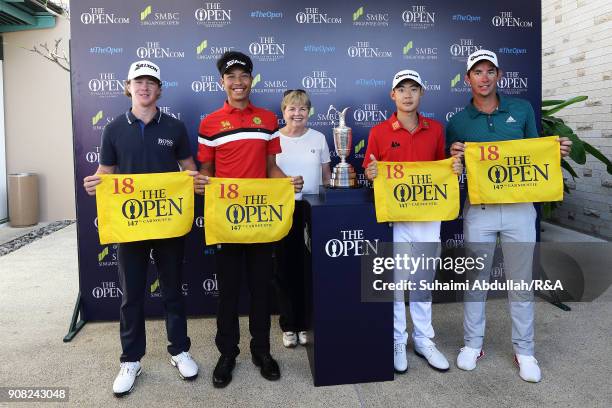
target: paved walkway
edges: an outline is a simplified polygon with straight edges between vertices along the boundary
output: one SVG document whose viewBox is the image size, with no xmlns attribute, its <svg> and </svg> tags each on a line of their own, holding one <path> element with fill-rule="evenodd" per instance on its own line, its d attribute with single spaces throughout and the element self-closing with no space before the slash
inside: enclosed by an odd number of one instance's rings
<svg viewBox="0 0 612 408">
<path fill-rule="evenodd" d="M 218 354 L 214 345 L 215 321 L 210 318 L 190 318 L 189 331 L 193 342 L 192 353 L 201 365 L 201 376 L 194 382 L 183 382 L 169 362 L 165 349 L 164 323 L 159 320 L 147 321 L 148 352 L 142 361 L 144 370 L 133 393 L 124 399 L 113 398 L 111 385 L 118 368 L 119 343 L 117 322 L 88 323 L 72 343 L 63 343 L 78 288 L 76 230 L 73 224 L 0 258 L 0 328 L 0 386 L 63 386 L 71 388 L 69 406 L 82 407 L 112 406 L 165 407 L 205 406 L 210 407 L 420 407 L 612 407 L 612 389 L 609 385 L 612 374 L 612 289 L 593 303 L 571 303 L 572 311 L 566 312 L 541 301 L 536 306 L 537 357 L 543 370 L 543 382 L 534 385 L 521 381 L 513 364 L 507 301 L 503 300 L 490 301 L 487 307 L 488 320 L 485 350 L 487 354 L 474 372 L 468 373 L 457 369 L 453 362 L 462 343 L 462 307 L 457 304 L 435 304 L 433 312 L 438 346 L 453 363 L 448 373 L 435 372 L 413 354 L 410 346 L 409 372 L 390 382 L 324 387 L 313 387 L 304 347 L 291 350 L 282 347 L 278 325 L 274 318 L 272 354 L 281 362 L 282 378 L 277 382 L 268 382 L 261 377 L 248 356 L 248 335 L 246 318 L 241 318 L 241 350 L 233 381 L 225 390 L 213 389 L 210 379 Z M 346 333 L 346 343 L 368 328 L 355 327 L 354 333 Z"/>
</svg>

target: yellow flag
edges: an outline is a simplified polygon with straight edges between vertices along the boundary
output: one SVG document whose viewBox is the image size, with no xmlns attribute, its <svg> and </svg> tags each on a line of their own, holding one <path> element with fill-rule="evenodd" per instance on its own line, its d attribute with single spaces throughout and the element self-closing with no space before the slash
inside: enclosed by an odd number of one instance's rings
<svg viewBox="0 0 612 408">
<path fill-rule="evenodd" d="M 395 221 L 435 221 L 452 220 L 458 217 L 460 199 L 458 177 L 452 170 L 453 158 L 443 160 L 419 162 L 377 162 L 378 174 L 374 181 L 374 190 L 376 217 L 378 222 Z"/>
<path fill-rule="evenodd" d="M 295 206 L 294 195 L 294 188 L 289 178 L 256 179 L 234 178 L 220 178 L 210 177 L 210 184 L 205 187 L 205 200 L 204 217 L 206 245 L 221 243 L 263 243 L 277 241 L 287 235 L 292 225 L 293 214 Z"/>
<path fill-rule="evenodd" d="M 172 172 L 168 173 L 132 174 L 112 174 L 100 175 L 102 182 L 96 187 L 96 198 L 100 244 L 129 242 L 156 239 L 170 238 L 184 235 L 191 230 L 194 212 L 194 202 L 193 179 L 187 172 Z"/>
<path fill-rule="evenodd" d="M 485 204 L 559 201 L 563 199 L 563 182 L 560 163 L 560 143 L 556 140 L 557 136 L 506 141 L 477 143 L 466 142 L 465 147 L 465 159 L 467 171 L 469 201 L 473 204 Z"/>
</svg>

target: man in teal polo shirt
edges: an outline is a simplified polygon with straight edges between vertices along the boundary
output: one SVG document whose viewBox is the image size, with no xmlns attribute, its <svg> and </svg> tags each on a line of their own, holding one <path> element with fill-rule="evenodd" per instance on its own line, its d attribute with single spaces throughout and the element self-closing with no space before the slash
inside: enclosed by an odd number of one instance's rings
<svg viewBox="0 0 612 408">
<path fill-rule="evenodd" d="M 472 99 L 465 109 L 452 117 L 446 129 L 446 141 L 452 155 L 462 157 L 464 153 L 464 142 L 486 142 L 538 137 L 538 133 L 533 109 L 528 101 L 504 96 L 497 93 L 497 82 L 502 76 L 496 54 L 487 50 L 479 50 L 468 56 L 465 80 L 471 85 Z M 504 268 L 506 279 L 530 281 L 532 274 L 533 244 L 536 236 L 535 226 L 536 212 L 532 203 L 521 203 L 471 206 L 467 198 L 463 210 L 464 239 L 468 246 L 486 259 L 485 267 L 475 275 L 475 279 L 488 281 L 496 242 L 499 235 L 504 255 Z M 513 293 L 509 292 L 512 327 L 512 340 L 520 377 L 527 382 L 540 382 L 541 372 L 534 354 L 534 303 L 530 293 Z M 485 291 L 467 291 L 464 295 L 464 345 L 457 358 L 457 367 L 469 371 L 475 369 L 477 361 L 484 355 L 482 349 L 485 327 Z M 560 137 L 561 156 L 567 156 L 571 149 L 571 140 Z"/>
</svg>

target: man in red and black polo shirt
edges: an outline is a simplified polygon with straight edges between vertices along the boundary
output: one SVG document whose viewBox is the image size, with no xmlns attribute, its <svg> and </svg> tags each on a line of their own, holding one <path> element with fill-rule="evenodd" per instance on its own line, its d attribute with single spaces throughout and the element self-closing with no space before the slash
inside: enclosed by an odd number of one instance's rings
<svg viewBox="0 0 612 408">
<path fill-rule="evenodd" d="M 241 178 L 287 177 L 276 164 L 275 155 L 281 152 L 280 142 L 275 133 L 278 127 L 277 117 L 274 113 L 251 104 L 249 98 L 252 82 L 252 61 L 247 55 L 233 50 L 223 54 L 216 63 L 221 76 L 220 80 L 227 94 L 227 99 L 222 108 L 212 113 L 202 120 L 199 130 L 198 159 L 201 163 L 200 173 L 206 176 Z M 270 314 L 268 306 L 268 291 L 273 265 L 271 243 L 255 244 L 223 244 L 215 260 L 220 295 L 217 316 L 217 333 L 215 341 L 221 355 L 213 373 L 213 385 L 218 388 L 225 387 L 231 380 L 236 357 L 239 353 L 239 332 L 238 309 L 241 277 L 245 264 L 250 297 L 249 329 L 252 337 L 250 347 L 253 363 L 260 368 L 262 376 L 269 380 L 278 380 L 280 376 L 279 366 L 270 354 Z M 297 192 L 301 191 L 303 183 L 302 176 L 294 176 L 291 181 Z"/>
<path fill-rule="evenodd" d="M 391 98 L 395 102 L 397 111 L 390 118 L 371 129 L 363 165 L 368 179 L 373 180 L 377 175 L 377 161 L 392 161 L 403 162 L 432 161 L 445 159 L 445 139 L 443 125 L 435 120 L 426 118 L 418 113 L 420 100 L 424 93 L 424 86 L 420 76 L 416 71 L 404 70 L 395 74 L 392 83 Z M 413 324 L 412 336 L 415 354 L 427 360 L 431 367 L 439 371 L 449 370 L 449 362 L 433 343 L 434 333 L 431 320 L 431 294 L 427 291 L 417 291 L 410 294 L 410 312 Z M 414 256 L 421 256 L 420 248 L 429 255 L 436 256 L 440 239 L 440 220 L 430 222 L 393 222 L 393 243 L 409 243 Z M 406 330 L 406 311 L 403 292 L 398 292 L 394 302 L 394 368 L 397 373 L 405 373 L 408 368 L 406 353 L 408 334 Z M 436 271 L 422 267 L 410 272 L 413 276 L 408 279 L 418 282 L 422 279 L 432 281 Z M 462 170 L 461 162 L 457 159 L 453 164 L 453 171 L 459 175 Z M 395 279 L 399 281 L 399 272 L 396 271 Z M 395 249 L 401 251 L 399 244 Z"/>
</svg>

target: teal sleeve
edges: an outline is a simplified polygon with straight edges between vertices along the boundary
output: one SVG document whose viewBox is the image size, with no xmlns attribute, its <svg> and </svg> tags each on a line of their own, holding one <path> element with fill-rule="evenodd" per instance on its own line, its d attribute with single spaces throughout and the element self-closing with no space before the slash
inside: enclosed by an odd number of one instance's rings
<svg viewBox="0 0 612 408">
<path fill-rule="evenodd" d="M 526 102 L 526 109 L 527 111 L 525 127 L 524 133 L 525 131 L 524 138 L 533 138 L 539 136 L 536 124 L 535 118 L 535 114 L 533 108 L 529 102 Z"/>
<path fill-rule="evenodd" d="M 445 137 L 446 143 L 446 150 L 447 154 L 450 150 L 450 146 L 455 142 L 458 141 L 458 136 L 455 130 L 452 119 L 447 123 Z"/>
</svg>

